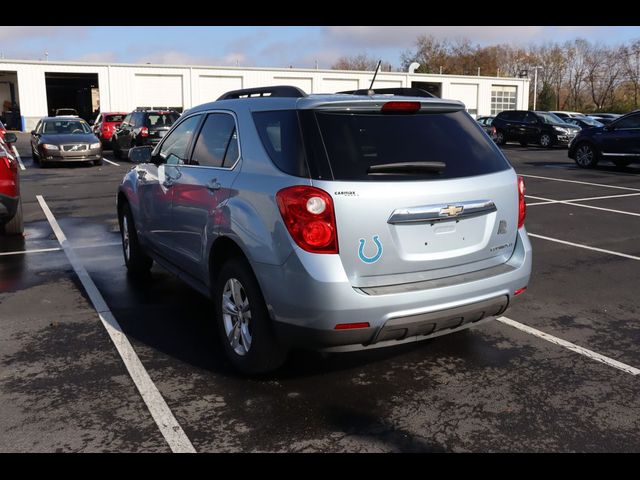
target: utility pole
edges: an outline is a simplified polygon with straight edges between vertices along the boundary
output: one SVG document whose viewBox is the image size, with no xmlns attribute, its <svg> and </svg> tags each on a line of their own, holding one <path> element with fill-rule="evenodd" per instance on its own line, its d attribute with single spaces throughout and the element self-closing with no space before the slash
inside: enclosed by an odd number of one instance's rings
<svg viewBox="0 0 640 480">
<path fill-rule="evenodd" d="M 45 61 L 48 61 L 48 55 L 49 55 L 47 50 L 46 49 L 44 53 L 45 57 Z"/>
<path fill-rule="evenodd" d="M 477 76 L 480 76 L 480 72 L 481 68 L 479 67 L 478 66 L 477 72 Z"/>
</svg>

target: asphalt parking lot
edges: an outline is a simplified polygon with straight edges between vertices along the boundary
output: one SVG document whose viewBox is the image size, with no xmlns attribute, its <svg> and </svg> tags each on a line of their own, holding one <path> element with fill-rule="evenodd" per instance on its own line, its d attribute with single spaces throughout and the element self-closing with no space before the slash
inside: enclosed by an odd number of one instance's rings
<svg viewBox="0 0 640 480">
<path fill-rule="evenodd" d="M 0 238 L 0 451 L 234 452 L 239 451 L 302 452 L 585 451 L 640 451 L 640 303 L 637 295 L 640 273 L 640 169 L 637 165 L 622 170 L 606 165 L 587 171 L 576 168 L 563 149 L 545 150 L 508 145 L 503 151 L 526 182 L 528 207 L 526 224 L 535 251 L 532 279 L 528 289 L 502 319 L 418 344 L 351 354 L 293 353 L 283 369 L 265 378 L 246 379 L 234 374 L 216 343 L 210 302 L 155 265 L 149 283 L 134 283 L 126 277 L 115 210 L 116 186 L 130 165 L 107 154 L 103 167 L 67 166 L 39 169 L 30 159 L 27 135 L 21 134 L 19 149 L 25 169 L 21 174 L 26 232 L 23 240 Z"/>
</svg>

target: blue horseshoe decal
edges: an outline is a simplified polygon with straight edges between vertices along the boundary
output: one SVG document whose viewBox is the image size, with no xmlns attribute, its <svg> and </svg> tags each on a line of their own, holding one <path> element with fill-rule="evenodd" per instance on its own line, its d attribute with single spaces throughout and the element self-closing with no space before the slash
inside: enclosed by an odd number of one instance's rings
<svg viewBox="0 0 640 480">
<path fill-rule="evenodd" d="M 366 242 L 364 238 L 359 239 L 359 246 L 358 255 L 361 261 L 365 263 L 370 264 L 377 262 L 381 258 L 383 251 L 383 247 L 379 239 L 379 235 L 373 235 L 373 241 L 377 247 L 377 253 L 371 257 L 367 257 L 364 253 L 364 247 Z"/>
</svg>

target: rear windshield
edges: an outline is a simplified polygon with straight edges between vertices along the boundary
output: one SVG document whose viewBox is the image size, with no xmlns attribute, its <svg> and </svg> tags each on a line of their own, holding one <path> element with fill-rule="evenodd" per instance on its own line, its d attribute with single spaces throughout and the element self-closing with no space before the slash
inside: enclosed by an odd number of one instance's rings
<svg viewBox="0 0 640 480">
<path fill-rule="evenodd" d="M 84 121 L 74 120 L 66 121 L 58 120 L 56 121 L 48 121 L 44 122 L 43 129 L 43 134 L 78 134 L 91 133 L 89 126 Z"/>
<path fill-rule="evenodd" d="M 151 128 L 158 127 L 167 127 L 172 125 L 180 116 L 176 113 L 151 113 L 146 116 L 145 122 L 146 126 Z"/>
<path fill-rule="evenodd" d="M 105 122 L 122 122 L 124 119 L 125 115 L 123 114 L 116 114 L 112 115 L 106 115 L 105 118 Z"/>
<path fill-rule="evenodd" d="M 481 128 L 465 111 L 406 115 L 315 111 L 272 111 L 254 113 L 255 122 L 263 144 L 267 152 L 278 167 L 288 174 L 323 179 L 368 181 L 391 180 L 439 180 L 488 174 L 511 168 L 498 149 Z M 406 162 L 442 162 L 446 165 L 441 172 L 402 172 L 372 175 L 368 168 L 374 165 L 404 163 Z"/>
</svg>

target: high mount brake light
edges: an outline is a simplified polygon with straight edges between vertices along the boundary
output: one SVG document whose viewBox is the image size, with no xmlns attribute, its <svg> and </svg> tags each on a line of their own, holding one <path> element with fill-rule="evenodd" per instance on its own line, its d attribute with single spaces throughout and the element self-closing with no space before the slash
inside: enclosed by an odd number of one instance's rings
<svg viewBox="0 0 640 480">
<path fill-rule="evenodd" d="M 332 198 L 327 192 L 318 188 L 307 186 L 293 186 L 282 189 L 276 194 L 277 204 L 288 231 L 298 246 L 308 252 L 314 253 L 337 254 L 338 248 L 337 231 Z"/>
<path fill-rule="evenodd" d="M 414 113 L 420 110 L 421 105 L 420 102 L 400 101 L 391 101 L 385 103 L 382 107 L 381 111 L 384 113 Z"/>
</svg>

